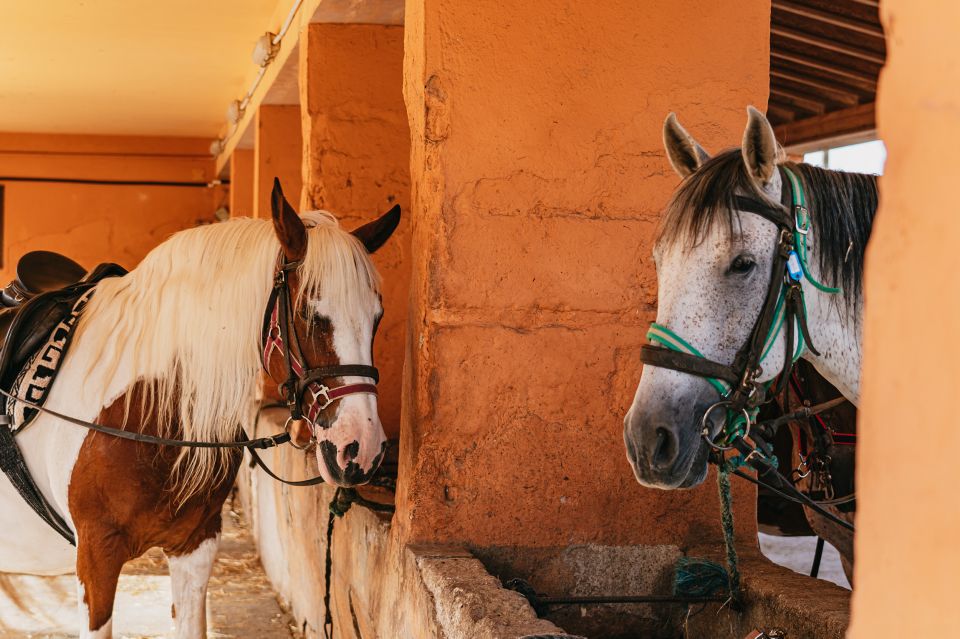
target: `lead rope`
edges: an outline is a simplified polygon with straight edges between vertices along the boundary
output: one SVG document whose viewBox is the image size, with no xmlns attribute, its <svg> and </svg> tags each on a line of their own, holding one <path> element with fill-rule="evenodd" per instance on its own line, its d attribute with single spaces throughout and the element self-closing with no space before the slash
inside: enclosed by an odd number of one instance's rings
<svg viewBox="0 0 960 639">
<path fill-rule="evenodd" d="M 324 626 L 325 639 L 333 639 L 333 617 L 330 603 L 332 587 L 331 588 L 332 565 L 332 544 L 335 521 L 337 517 L 342 517 L 345 511 L 340 512 L 335 506 L 341 493 L 342 488 L 338 488 L 335 493 L 329 505 L 326 546 L 325 555 L 325 581 L 324 604 L 325 617 Z"/>
<path fill-rule="evenodd" d="M 728 465 L 724 463 L 718 469 L 718 487 L 721 509 L 721 524 L 724 538 L 727 569 L 727 578 L 731 608 L 735 610 L 741 609 L 743 601 L 737 551 L 736 552 L 732 504 L 732 496 Z"/>
</svg>

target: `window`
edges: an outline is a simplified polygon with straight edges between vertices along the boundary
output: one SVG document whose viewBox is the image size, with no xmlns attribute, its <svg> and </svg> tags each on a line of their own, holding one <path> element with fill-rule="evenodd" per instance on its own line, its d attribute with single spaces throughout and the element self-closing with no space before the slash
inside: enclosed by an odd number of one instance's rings
<svg viewBox="0 0 960 639">
<path fill-rule="evenodd" d="M 886 150 L 882 141 L 878 140 L 844 146 L 828 148 L 805 153 L 803 159 L 805 163 L 829 169 L 835 170 L 882 175 L 886 156 Z"/>
</svg>

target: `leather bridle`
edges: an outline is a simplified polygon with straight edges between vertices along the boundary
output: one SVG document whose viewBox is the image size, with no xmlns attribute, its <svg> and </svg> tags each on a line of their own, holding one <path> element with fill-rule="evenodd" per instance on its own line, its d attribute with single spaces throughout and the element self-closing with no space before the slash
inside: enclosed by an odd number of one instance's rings
<svg viewBox="0 0 960 639">
<path fill-rule="evenodd" d="M 780 205 L 740 195 L 735 198 L 737 210 L 758 215 L 777 225 L 777 243 L 774 250 L 770 281 L 762 308 L 745 343 L 737 352 L 731 364 L 720 363 L 706 358 L 669 329 L 656 323 L 652 324 L 648 337 L 661 346 L 649 344 L 641 347 L 641 361 L 646 365 L 661 367 L 705 378 L 718 390 L 722 400 L 708 408 L 702 419 L 705 439 L 715 448 L 728 449 L 734 437 L 747 435 L 757 408 L 767 400 L 769 385 L 757 381 L 763 372 L 761 362 L 775 342 L 781 328 L 785 326 L 785 361 L 775 393 L 788 392 L 790 371 L 805 347 L 815 354 L 819 354 L 813 345 L 807 325 L 804 293 L 801 283 L 805 276 L 813 282 L 805 265 L 806 239 L 810 224 L 800 182 L 789 168 L 779 167 L 783 187 Z M 708 433 L 708 417 L 715 409 L 727 408 L 727 428 L 721 430 L 722 438 L 717 443 Z M 800 329 L 800 339 L 794 352 L 795 324 Z"/>
<path fill-rule="evenodd" d="M 376 395 L 379 373 L 377 367 L 360 364 L 340 364 L 307 369 L 304 365 L 304 354 L 292 315 L 292 296 L 289 283 L 290 274 L 300 266 L 301 262 L 290 262 L 282 254 L 275 273 L 273 289 L 266 307 L 262 331 L 262 364 L 269 374 L 269 360 L 277 350 L 282 353 L 287 374 L 286 380 L 279 384 L 279 389 L 290 412 L 287 427 L 293 421 L 305 419 L 310 426 L 312 440 L 316 440 L 316 428 L 320 427 L 318 419 L 321 412 L 335 402 L 351 395 L 361 394 Z M 354 383 L 328 386 L 328 381 L 346 376 L 371 378 L 373 383 Z M 294 345 L 300 357 L 294 352 Z"/>
</svg>

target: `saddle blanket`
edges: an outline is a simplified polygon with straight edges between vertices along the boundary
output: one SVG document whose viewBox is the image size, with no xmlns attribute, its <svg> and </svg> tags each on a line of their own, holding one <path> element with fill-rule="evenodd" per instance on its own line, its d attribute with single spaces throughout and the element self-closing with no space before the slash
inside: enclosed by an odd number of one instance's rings
<svg viewBox="0 0 960 639">
<path fill-rule="evenodd" d="M 30 402 L 42 406 L 52 388 L 54 381 L 67 352 L 80 317 L 95 289 L 91 287 L 79 297 L 68 314 L 60 320 L 44 343 L 31 355 L 15 378 L 9 392 Z M 35 419 L 39 411 L 24 404 L 4 397 L 3 412 L 12 417 L 11 429 L 16 433 L 22 430 Z"/>
</svg>

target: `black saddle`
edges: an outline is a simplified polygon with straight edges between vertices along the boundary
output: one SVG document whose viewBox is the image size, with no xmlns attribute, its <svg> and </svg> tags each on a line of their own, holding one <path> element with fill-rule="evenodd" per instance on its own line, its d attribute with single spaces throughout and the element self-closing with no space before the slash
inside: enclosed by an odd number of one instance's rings
<svg viewBox="0 0 960 639">
<path fill-rule="evenodd" d="M 71 259 L 55 252 L 39 250 L 27 253 L 19 260 L 16 270 L 16 278 L 8 285 L 0 291 L 0 305 L 10 308 L 19 306 L 29 299 L 41 293 L 62 289 L 81 280 L 86 273 L 86 269 Z"/>
<path fill-rule="evenodd" d="M 51 251 L 35 251 L 22 256 L 16 268 L 17 278 L 0 292 L 0 385 L 8 389 L 26 361 L 43 345 L 60 322 L 69 315 L 78 299 L 104 278 L 126 275 L 127 270 L 117 264 L 105 263 L 88 272 L 73 260 Z"/>
<path fill-rule="evenodd" d="M 16 279 L 0 292 L 0 305 L 7 307 L 0 310 L 0 387 L 7 393 L 25 392 L 36 405 L 43 404 L 66 352 L 82 309 L 97 283 L 108 277 L 125 275 L 127 271 L 116 264 L 104 263 L 87 273 L 75 262 L 61 255 L 46 251 L 36 251 L 23 256 L 17 266 Z M 14 435 L 33 419 L 25 412 L 19 424 L 14 418 L 15 406 L 11 406 L 5 399 L 1 402 L 5 408 L 0 414 L 0 469 L 26 502 L 45 521 L 70 543 L 76 545 L 73 532 L 60 514 L 46 499 L 31 476 Z M 37 387 L 25 389 L 15 388 L 22 379 L 28 366 L 37 373 L 44 367 L 42 380 Z"/>
</svg>

